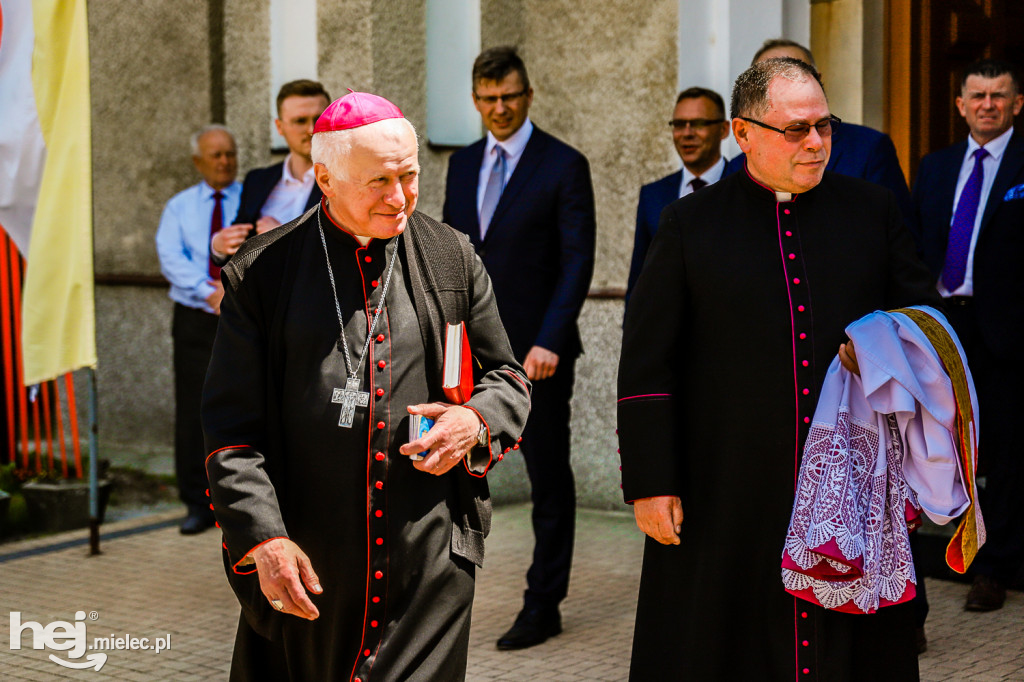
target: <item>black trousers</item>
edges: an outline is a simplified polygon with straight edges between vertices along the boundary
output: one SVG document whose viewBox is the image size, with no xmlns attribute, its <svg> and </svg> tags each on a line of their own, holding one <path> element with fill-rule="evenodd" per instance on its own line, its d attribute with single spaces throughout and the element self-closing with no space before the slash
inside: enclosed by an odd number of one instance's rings
<svg viewBox="0 0 1024 682">
<path fill-rule="evenodd" d="M 575 359 L 561 358 L 553 377 L 533 383 L 530 414 L 523 435 L 521 447 L 531 485 L 532 519 L 535 542 L 532 564 L 527 573 L 527 588 L 524 598 L 526 608 L 555 608 L 567 594 L 574 542 L 576 500 L 574 478 L 570 463 L 570 407 L 575 375 Z"/>
<path fill-rule="evenodd" d="M 207 312 L 174 303 L 172 326 L 174 380 L 175 386 L 175 467 L 180 499 L 194 512 L 209 513 L 209 500 L 206 496 L 207 476 L 205 469 L 206 454 L 200 416 L 200 408 L 202 391 L 216 333 L 218 317 Z"/>
<path fill-rule="evenodd" d="M 1024 375 L 1019 358 L 1000 357 L 987 345 L 973 301 L 947 302 L 947 316 L 963 346 L 974 381 L 979 405 L 979 474 L 985 476 L 985 483 L 979 492 L 979 502 L 987 533 L 987 540 L 980 550 L 972 566 L 973 573 L 992 576 L 1006 583 L 1013 579 L 1024 561 L 1024 452 L 1016 438 L 1015 428 L 1024 408 L 1021 390 Z"/>
</svg>

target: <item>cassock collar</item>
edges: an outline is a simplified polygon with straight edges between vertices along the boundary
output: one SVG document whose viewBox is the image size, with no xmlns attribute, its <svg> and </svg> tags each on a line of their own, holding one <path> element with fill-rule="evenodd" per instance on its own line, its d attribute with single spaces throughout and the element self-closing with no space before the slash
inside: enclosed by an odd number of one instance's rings
<svg viewBox="0 0 1024 682">
<path fill-rule="evenodd" d="M 751 198 L 769 204 L 786 203 L 795 201 L 803 194 L 797 194 L 777 192 L 754 178 L 750 173 L 747 167 L 746 161 L 744 161 L 743 172 L 744 179 L 743 184 Z"/>
</svg>

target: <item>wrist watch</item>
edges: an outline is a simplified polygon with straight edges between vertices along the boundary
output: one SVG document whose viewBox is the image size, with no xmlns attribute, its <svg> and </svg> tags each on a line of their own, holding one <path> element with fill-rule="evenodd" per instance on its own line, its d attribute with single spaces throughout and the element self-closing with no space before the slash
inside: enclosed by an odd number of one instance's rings
<svg viewBox="0 0 1024 682">
<path fill-rule="evenodd" d="M 481 421 L 477 441 L 477 445 L 481 447 L 488 445 L 488 433 L 486 425 Z"/>
</svg>

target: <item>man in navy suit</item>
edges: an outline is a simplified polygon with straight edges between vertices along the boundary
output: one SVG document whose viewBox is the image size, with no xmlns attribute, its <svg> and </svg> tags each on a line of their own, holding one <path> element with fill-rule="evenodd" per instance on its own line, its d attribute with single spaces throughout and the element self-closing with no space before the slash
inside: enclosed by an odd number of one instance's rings
<svg viewBox="0 0 1024 682">
<path fill-rule="evenodd" d="M 558 604 L 566 596 L 572 557 L 575 517 L 575 488 L 570 462 L 570 410 L 575 362 L 582 349 L 577 320 L 592 278 L 595 242 L 595 210 L 589 165 L 584 155 L 534 126 L 527 115 L 534 96 L 524 64 L 512 47 L 495 47 L 482 52 L 475 61 L 472 74 L 474 103 L 488 132 L 485 138 L 453 154 L 449 160 L 443 221 L 469 235 L 490 276 L 501 317 L 515 355 L 533 383 L 530 416 L 520 444 L 531 484 L 535 546 L 522 608 L 512 628 L 497 641 L 499 649 L 518 649 L 538 644 L 562 631 Z"/>
<path fill-rule="evenodd" d="M 320 82 L 302 79 L 285 83 L 279 91 L 276 101 L 278 117 L 275 121 L 275 126 L 288 145 L 289 154 L 282 162 L 249 171 L 244 180 L 238 213 L 231 226 L 220 231 L 212 240 L 211 247 L 215 262 L 224 263 L 250 235 L 263 233 L 298 217 L 318 203 L 323 195 L 314 178 L 311 144 L 314 123 L 332 100 Z"/>
<path fill-rule="evenodd" d="M 894 193 L 904 218 L 909 222 L 914 215 L 906 180 L 901 169 L 894 145 L 888 135 L 865 126 L 844 122 L 838 128 L 832 138 L 832 150 L 825 170 L 871 181 L 889 189 Z M 813 56 L 809 49 L 793 41 L 785 39 L 769 39 L 755 54 L 751 64 L 771 58 L 788 57 L 800 60 L 817 69 Z M 741 154 L 729 161 L 725 174 L 729 175 L 743 169 L 745 156 Z"/>
<path fill-rule="evenodd" d="M 1009 63 L 987 60 L 969 66 L 955 104 L 971 130 L 968 139 L 922 158 L 914 186 L 918 247 L 946 303 L 948 317 L 964 346 L 976 386 L 980 411 L 979 472 L 987 478 L 980 499 L 988 537 L 973 563 L 974 581 L 964 608 L 981 612 L 1002 608 L 1007 587 L 1024 561 L 1024 462 L 1015 428 L 1024 410 L 1021 389 L 1024 379 L 1017 349 L 1024 334 L 1024 137 L 1014 131 L 1013 123 L 1024 103 L 1017 77 Z"/>
<path fill-rule="evenodd" d="M 641 188 L 637 214 L 633 253 L 628 279 L 626 297 L 627 304 L 657 228 L 662 210 L 671 202 L 719 180 L 722 176 L 727 162 L 721 154 L 721 142 L 729 135 L 729 124 L 726 119 L 723 99 L 717 92 L 699 87 L 691 87 L 679 93 L 670 125 L 672 131 L 674 146 L 684 164 L 682 169 Z"/>
</svg>

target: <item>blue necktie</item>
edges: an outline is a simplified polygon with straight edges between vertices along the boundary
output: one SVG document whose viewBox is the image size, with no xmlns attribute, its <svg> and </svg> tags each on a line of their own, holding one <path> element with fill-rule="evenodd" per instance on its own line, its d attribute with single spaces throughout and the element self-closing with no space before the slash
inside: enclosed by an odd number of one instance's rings
<svg viewBox="0 0 1024 682">
<path fill-rule="evenodd" d="M 946 290 L 951 293 L 960 287 L 964 282 L 969 251 L 980 199 L 984 176 L 983 167 L 983 159 L 989 154 L 983 147 L 974 152 L 974 166 L 968 179 L 964 186 L 955 210 L 954 218 L 950 228 L 944 265 L 941 280 Z"/>
<path fill-rule="evenodd" d="M 506 151 L 500 145 L 496 145 L 494 149 L 497 157 L 493 165 L 486 185 L 480 213 L 480 236 L 482 241 L 486 234 L 504 188 L 507 165 Z"/>
</svg>

